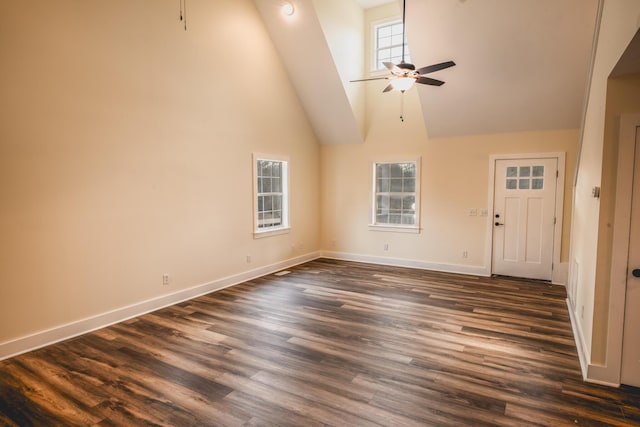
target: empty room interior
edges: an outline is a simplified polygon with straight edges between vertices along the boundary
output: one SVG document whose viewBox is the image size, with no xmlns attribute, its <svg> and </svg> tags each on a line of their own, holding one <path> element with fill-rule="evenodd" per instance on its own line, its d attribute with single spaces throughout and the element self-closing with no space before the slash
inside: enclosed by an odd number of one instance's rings
<svg viewBox="0 0 640 427">
<path fill-rule="evenodd" d="M 640 336 L 635 298 L 640 305 L 640 132 L 640 3 L 636 0 L 23 0 L 1 2 L 0 48 L 0 425 L 640 425 Z"/>
</svg>

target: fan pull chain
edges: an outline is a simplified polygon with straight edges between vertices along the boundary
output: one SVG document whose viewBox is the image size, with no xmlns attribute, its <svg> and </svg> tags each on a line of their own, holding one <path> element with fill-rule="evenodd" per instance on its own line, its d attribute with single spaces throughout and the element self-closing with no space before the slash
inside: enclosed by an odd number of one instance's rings
<svg viewBox="0 0 640 427">
<path fill-rule="evenodd" d="M 404 122 L 404 92 L 401 92 L 401 111 L 400 118 L 401 122 Z"/>
<path fill-rule="evenodd" d="M 184 30 L 187 31 L 187 25 L 186 4 L 186 0 L 179 0 L 179 10 L 180 8 L 179 15 L 179 19 L 184 25 Z"/>
</svg>

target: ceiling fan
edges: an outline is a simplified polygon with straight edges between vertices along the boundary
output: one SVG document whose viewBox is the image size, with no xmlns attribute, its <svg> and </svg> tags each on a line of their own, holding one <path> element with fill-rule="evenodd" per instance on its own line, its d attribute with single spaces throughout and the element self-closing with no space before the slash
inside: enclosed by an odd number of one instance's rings
<svg viewBox="0 0 640 427">
<path fill-rule="evenodd" d="M 351 80 L 351 82 L 357 82 L 386 79 L 390 81 L 389 85 L 384 88 L 383 93 L 391 91 L 395 89 L 403 93 L 417 83 L 435 86 L 440 86 L 444 84 L 444 81 L 439 80 L 424 76 L 424 75 L 457 65 L 452 61 L 448 61 L 423 67 L 417 70 L 413 64 L 405 62 L 405 28 L 406 6 L 406 0 L 403 0 L 402 35 L 402 58 L 400 64 L 394 64 L 390 62 L 383 62 L 386 68 L 391 72 L 391 76 Z"/>
</svg>

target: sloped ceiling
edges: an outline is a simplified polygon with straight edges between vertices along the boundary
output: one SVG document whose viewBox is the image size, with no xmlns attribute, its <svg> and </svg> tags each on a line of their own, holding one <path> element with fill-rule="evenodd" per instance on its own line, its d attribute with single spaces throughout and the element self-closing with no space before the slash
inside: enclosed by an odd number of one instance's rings
<svg viewBox="0 0 640 427">
<path fill-rule="evenodd" d="M 588 74 L 598 0 L 407 0 L 407 35 L 413 61 L 417 67 L 452 59 L 458 66 L 430 75 L 447 81 L 443 87 L 416 85 L 429 137 L 444 137 L 535 130 L 579 128 Z M 334 64 L 325 64 L 332 59 L 310 0 L 295 0 L 296 7 L 301 6 L 305 11 L 296 27 L 282 25 L 281 18 L 273 11 L 283 3 L 278 0 L 255 0 L 316 131 L 321 143 L 361 142 L 357 123 L 345 94 L 344 82 L 340 80 Z M 346 2 L 356 1 L 362 8 L 389 2 L 373 0 L 342 0 Z"/>
<path fill-rule="evenodd" d="M 596 0 L 407 0 L 407 31 L 412 52 L 412 60 L 419 66 L 451 59 L 457 63 L 456 67 L 439 73 L 446 82 L 441 88 L 418 87 L 426 126 L 430 137 L 441 137 L 470 134 L 483 134 L 535 130 L 579 128 L 589 69 L 590 57 L 598 4 Z"/>
</svg>

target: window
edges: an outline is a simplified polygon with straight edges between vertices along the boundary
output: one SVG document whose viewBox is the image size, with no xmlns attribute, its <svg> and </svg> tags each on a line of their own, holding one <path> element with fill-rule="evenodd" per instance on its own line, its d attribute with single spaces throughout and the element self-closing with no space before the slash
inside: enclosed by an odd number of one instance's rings
<svg viewBox="0 0 640 427">
<path fill-rule="evenodd" d="M 544 166 L 508 166 L 506 172 L 506 190 L 514 190 L 516 189 L 525 190 L 531 189 L 534 190 L 540 190 L 544 189 Z"/>
<path fill-rule="evenodd" d="M 404 43 L 405 53 L 405 61 L 410 62 L 409 52 L 406 40 L 403 40 L 403 25 L 401 20 L 393 20 L 380 23 L 374 26 L 373 36 L 374 46 L 374 70 L 387 69 L 382 62 L 391 62 L 397 65 L 402 59 L 402 48 Z"/>
<path fill-rule="evenodd" d="M 373 164 L 373 186 L 372 221 L 371 228 L 387 228 L 399 231 L 419 231 L 419 202 L 420 164 L 419 160 L 396 162 L 377 162 Z"/>
<path fill-rule="evenodd" d="M 288 231 L 289 227 L 288 214 L 288 161 L 268 156 L 254 155 L 254 201 L 255 205 L 254 212 L 254 233 L 257 238 L 272 234 L 277 234 Z"/>
</svg>

